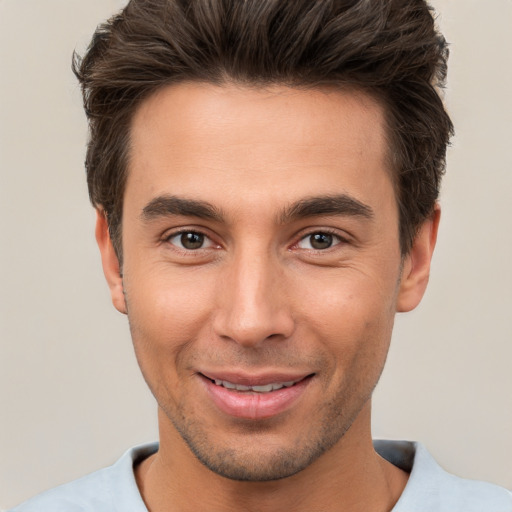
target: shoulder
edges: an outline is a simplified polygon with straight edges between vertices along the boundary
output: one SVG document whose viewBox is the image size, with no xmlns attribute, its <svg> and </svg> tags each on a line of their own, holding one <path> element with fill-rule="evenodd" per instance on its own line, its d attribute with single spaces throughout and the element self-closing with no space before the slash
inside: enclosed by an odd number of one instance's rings
<svg viewBox="0 0 512 512">
<path fill-rule="evenodd" d="M 108 510 L 109 502 L 109 474 L 112 468 L 105 468 L 90 475 L 49 490 L 40 494 L 16 507 L 8 512 L 80 512 L 94 510 L 98 512 L 102 512 Z"/>
<path fill-rule="evenodd" d="M 512 493 L 506 489 L 489 483 L 460 478 L 447 472 L 439 466 L 423 445 L 419 443 L 388 441 L 375 441 L 375 448 L 379 454 L 394 464 L 410 473 L 409 480 L 402 495 L 392 512 L 422 512 L 433 510 L 437 512 L 512 512 Z"/>
<path fill-rule="evenodd" d="M 42 493 L 12 509 L 8 512 L 147 512 L 137 487 L 133 471 L 133 464 L 155 452 L 159 448 L 155 442 L 128 450 L 115 464 L 68 483 Z"/>
</svg>

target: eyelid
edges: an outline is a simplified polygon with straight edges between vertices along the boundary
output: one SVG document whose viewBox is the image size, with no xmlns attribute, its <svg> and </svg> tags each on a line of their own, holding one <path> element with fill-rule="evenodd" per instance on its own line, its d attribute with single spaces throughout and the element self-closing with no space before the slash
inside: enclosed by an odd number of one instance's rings
<svg viewBox="0 0 512 512">
<path fill-rule="evenodd" d="M 331 228 L 317 228 L 309 229 L 305 232 L 302 232 L 298 237 L 297 241 L 293 244 L 292 249 L 295 248 L 306 251 L 322 253 L 327 252 L 341 244 L 349 244 L 349 236 L 341 234 L 339 231 Z M 332 236 L 337 241 L 333 241 L 333 245 L 325 249 L 303 248 L 299 247 L 300 242 L 316 234 L 324 234 Z"/>
<path fill-rule="evenodd" d="M 203 250 L 212 248 L 213 247 L 220 247 L 220 244 L 215 241 L 212 236 L 208 233 L 204 229 L 195 227 L 180 227 L 165 232 L 162 238 L 162 242 L 167 243 L 171 245 L 176 249 L 188 253 L 197 253 Z M 201 247 L 197 249 L 188 249 L 170 241 L 173 239 L 187 233 L 191 233 L 200 235 L 204 237 L 206 245 Z"/>
</svg>

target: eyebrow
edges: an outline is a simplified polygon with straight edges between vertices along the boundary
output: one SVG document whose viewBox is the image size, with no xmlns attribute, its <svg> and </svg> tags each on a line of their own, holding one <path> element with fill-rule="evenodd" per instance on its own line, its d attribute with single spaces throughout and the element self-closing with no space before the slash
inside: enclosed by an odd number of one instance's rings
<svg viewBox="0 0 512 512">
<path fill-rule="evenodd" d="M 279 216 L 280 222 L 285 223 L 302 218 L 333 215 L 340 216 L 354 216 L 373 220 L 374 213 L 371 207 L 346 194 L 307 197 L 296 202 L 285 208 Z M 153 199 L 143 208 L 141 216 L 144 221 L 150 221 L 158 218 L 175 215 L 192 217 L 223 222 L 224 216 L 218 208 L 206 201 L 182 198 L 170 195 L 163 195 Z"/>
<path fill-rule="evenodd" d="M 374 218 L 374 213 L 371 207 L 348 195 L 343 194 L 331 195 L 307 197 L 289 206 L 281 213 L 280 220 L 284 223 L 302 218 L 318 216 L 328 216 L 332 215 L 339 216 L 352 216 L 359 217 L 370 220 Z"/>
<path fill-rule="evenodd" d="M 159 196 L 153 199 L 143 208 L 141 216 L 143 220 L 148 221 L 167 216 L 176 215 L 194 217 L 211 220 L 222 221 L 223 217 L 221 211 L 211 204 L 205 201 L 182 198 L 170 195 Z"/>
</svg>

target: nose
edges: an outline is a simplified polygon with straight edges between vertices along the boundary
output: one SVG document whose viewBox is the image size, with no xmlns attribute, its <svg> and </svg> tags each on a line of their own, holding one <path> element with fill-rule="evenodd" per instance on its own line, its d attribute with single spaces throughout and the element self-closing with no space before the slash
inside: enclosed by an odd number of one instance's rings
<svg viewBox="0 0 512 512">
<path fill-rule="evenodd" d="M 284 272 L 277 258 L 267 254 L 256 254 L 252 251 L 247 251 L 233 259 L 226 267 L 218 285 L 217 305 L 213 325 L 216 334 L 222 338 L 232 340 L 240 345 L 247 347 L 255 347 L 270 339 L 277 341 L 289 338 L 294 330 L 294 323 L 291 302 Z"/>
</svg>

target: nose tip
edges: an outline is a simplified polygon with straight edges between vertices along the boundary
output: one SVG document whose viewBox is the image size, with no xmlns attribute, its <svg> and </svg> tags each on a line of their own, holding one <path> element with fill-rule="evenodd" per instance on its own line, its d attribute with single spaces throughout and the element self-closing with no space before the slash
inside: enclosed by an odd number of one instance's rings
<svg viewBox="0 0 512 512">
<path fill-rule="evenodd" d="M 293 330 L 293 323 L 291 319 L 284 311 L 272 310 L 268 304 L 260 303 L 258 306 L 250 309 L 242 307 L 236 307 L 232 309 L 222 327 L 217 332 L 221 337 L 228 338 L 243 346 L 248 347 L 256 346 L 265 341 L 274 340 L 276 341 L 288 338 Z"/>
<path fill-rule="evenodd" d="M 270 340 L 278 341 L 289 338 L 294 330 L 294 321 L 291 312 L 291 306 L 287 298 L 286 280 L 278 278 L 276 269 L 265 261 L 255 265 L 253 259 L 253 264 L 232 271 L 229 279 L 220 283 L 221 290 L 219 295 L 220 299 L 214 323 L 216 334 L 222 338 L 231 340 L 245 347 L 253 347 Z"/>
</svg>

